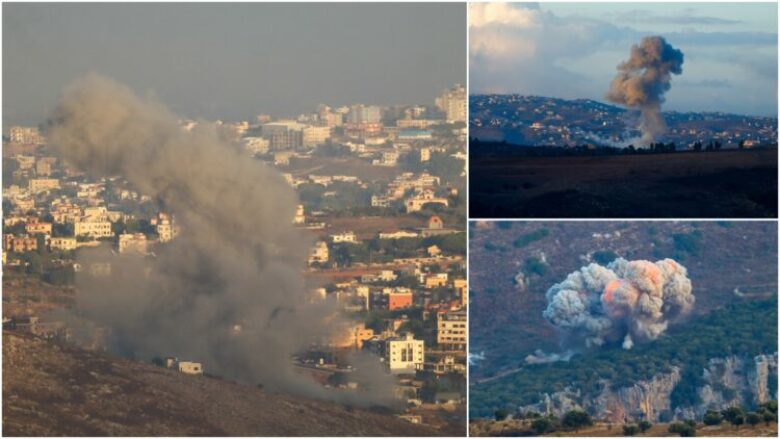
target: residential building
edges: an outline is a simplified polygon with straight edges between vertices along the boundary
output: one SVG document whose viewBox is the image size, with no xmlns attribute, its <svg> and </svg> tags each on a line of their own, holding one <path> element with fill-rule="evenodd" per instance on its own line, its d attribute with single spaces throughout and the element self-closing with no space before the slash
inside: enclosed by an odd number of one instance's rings
<svg viewBox="0 0 780 439">
<path fill-rule="evenodd" d="M 333 243 L 358 243 L 357 238 L 355 233 L 350 231 L 340 233 L 331 235 L 331 239 Z"/>
<path fill-rule="evenodd" d="M 315 245 L 313 249 L 311 250 L 308 261 L 309 265 L 316 263 L 320 264 L 327 263 L 329 258 L 329 252 L 328 248 L 327 243 L 323 241 L 318 241 Z"/>
<path fill-rule="evenodd" d="M 347 118 L 348 123 L 353 124 L 369 124 L 378 123 L 381 121 L 382 115 L 381 108 L 377 106 L 369 106 L 361 104 L 357 104 L 352 106 L 351 105 Z"/>
<path fill-rule="evenodd" d="M 435 101 L 437 107 L 446 114 L 446 119 L 448 123 L 465 122 L 467 117 L 466 110 L 467 105 L 466 96 L 466 89 L 461 85 L 459 84 L 446 91 L 439 97 Z"/>
<path fill-rule="evenodd" d="M 127 233 L 119 235 L 118 248 L 120 254 L 135 253 L 143 255 L 147 253 L 147 237 L 142 233 L 136 233 L 132 234 Z"/>
<path fill-rule="evenodd" d="M 109 237 L 113 235 L 111 222 L 107 221 L 79 221 L 74 224 L 74 232 L 75 236 L 89 236 L 94 238 Z"/>
<path fill-rule="evenodd" d="M 413 294 L 411 290 L 407 288 L 397 287 L 391 289 L 387 289 L 388 303 L 388 310 L 395 310 L 399 309 L 410 308 L 413 304 Z"/>
<path fill-rule="evenodd" d="M 201 363 L 193 362 L 181 361 L 177 363 L 179 372 L 187 374 L 199 375 L 203 375 L 203 368 Z"/>
<path fill-rule="evenodd" d="M 179 228 L 175 221 L 173 215 L 163 213 L 159 213 L 157 217 L 151 220 L 151 224 L 156 226 L 156 229 L 160 242 L 168 242 L 175 238 L 179 233 Z"/>
<path fill-rule="evenodd" d="M 459 294 L 461 301 L 461 306 L 464 307 L 468 305 L 468 292 L 467 279 L 453 279 L 453 288 L 457 290 Z"/>
<path fill-rule="evenodd" d="M 27 144 L 41 144 L 45 143 L 45 139 L 41 135 L 37 127 L 15 126 L 9 128 L 9 138 L 12 143 Z"/>
<path fill-rule="evenodd" d="M 46 235 L 51 235 L 52 231 L 52 224 L 47 222 L 38 222 L 36 218 L 34 221 L 28 222 L 25 226 L 25 230 L 28 234 L 33 235 L 41 234 Z"/>
<path fill-rule="evenodd" d="M 468 338 L 467 325 L 467 315 L 465 311 L 452 312 L 439 314 L 437 321 L 437 344 L 455 349 L 463 350 L 466 346 Z"/>
<path fill-rule="evenodd" d="M 312 147 L 325 144 L 331 136 L 331 128 L 328 126 L 308 126 L 303 129 L 302 140 L 303 146 L 308 147 Z"/>
<path fill-rule="evenodd" d="M 35 179 L 30 179 L 28 183 L 28 187 L 31 193 L 35 194 L 46 191 L 60 188 L 60 184 L 58 179 L 42 178 L 37 178 Z"/>
<path fill-rule="evenodd" d="M 78 247 L 78 243 L 76 238 L 70 237 L 52 237 L 49 241 L 49 246 L 51 250 L 55 250 L 66 251 L 74 250 Z"/>
<path fill-rule="evenodd" d="M 273 151 L 295 149 L 300 148 L 303 144 L 303 129 L 307 126 L 298 122 L 289 120 L 283 120 L 262 125 L 262 137 L 266 139 L 269 143 L 269 148 Z"/>
<path fill-rule="evenodd" d="M 4 244 L 4 248 L 6 251 L 20 253 L 28 252 L 37 250 L 37 238 L 29 236 L 24 236 L 4 235 L 3 238 Z"/>
<path fill-rule="evenodd" d="M 422 369 L 424 362 L 424 355 L 425 349 L 423 340 L 416 340 L 410 332 L 401 337 L 394 337 L 387 340 L 385 350 L 385 358 L 391 372 L 396 373 L 413 373 L 418 370 Z"/>
</svg>

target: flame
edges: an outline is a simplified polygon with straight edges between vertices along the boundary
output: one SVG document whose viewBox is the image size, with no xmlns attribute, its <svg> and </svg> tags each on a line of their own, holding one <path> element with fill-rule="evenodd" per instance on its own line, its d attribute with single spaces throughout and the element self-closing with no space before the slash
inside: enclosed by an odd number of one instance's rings
<svg viewBox="0 0 780 439">
<path fill-rule="evenodd" d="M 613 301 L 613 294 L 623 283 L 623 281 L 617 279 L 609 282 L 605 287 L 603 293 L 602 298 L 605 302 L 609 303 Z"/>
</svg>

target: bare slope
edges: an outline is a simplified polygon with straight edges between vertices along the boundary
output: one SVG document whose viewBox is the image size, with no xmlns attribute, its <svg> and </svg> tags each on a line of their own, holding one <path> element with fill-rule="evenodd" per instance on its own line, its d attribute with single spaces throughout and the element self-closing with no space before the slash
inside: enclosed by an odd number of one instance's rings
<svg viewBox="0 0 780 439">
<path fill-rule="evenodd" d="M 3 435 L 46 436 L 58 435 L 77 436 L 185 436 L 347 436 L 419 436 L 436 434 L 433 430 L 413 425 L 392 416 L 330 403 L 268 393 L 254 387 L 237 385 L 210 378 L 187 375 L 153 366 L 49 342 L 30 335 L 3 331 Z"/>
</svg>

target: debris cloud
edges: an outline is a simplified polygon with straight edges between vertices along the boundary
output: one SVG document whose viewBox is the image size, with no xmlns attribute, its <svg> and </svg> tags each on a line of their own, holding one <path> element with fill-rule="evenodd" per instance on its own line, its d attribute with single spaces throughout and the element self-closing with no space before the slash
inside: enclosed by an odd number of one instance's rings
<svg viewBox="0 0 780 439">
<path fill-rule="evenodd" d="M 571 339 L 584 343 L 586 347 L 600 346 L 606 343 L 622 343 L 623 349 L 631 349 L 637 341 L 654 340 L 664 333 L 669 323 L 681 318 L 690 312 L 695 302 L 691 282 L 684 267 L 672 259 L 665 259 L 655 262 L 644 260 L 627 261 L 621 257 L 606 266 L 592 263 L 568 275 L 564 281 L 554 285 L 546 293 L 548 306 L 542 315 Z"/>
<path fill-rule="evenodd" d="M 606 97 L 609 101 L 631 108 L 637 108 L 640 112 L 640 120 L 639 127 L 642 133 L 641 141 L 648 145 L 665 132 L 666 126 L 661 113 L 661 107 L 664 100 L 664 94 L 670 89 L 672 75 L 681 75 L 684 57 L 681 51 L 673 47 L 661 36 L 649 36 L 643 38 L 639 44 L 632 46 L 630 58 L 617 66 L 618 73 L 612 81 Z"/>
<path fill-rule="evenodd" d="M 79 261 L 85 268 L 77 277 L 78 294 L 75 312 L 81 319 L 110 329 L 110 347 L 118 353 L 145 361 L 157 356 L 172 356 L 203 363 L 206 372 L 269 389 L 313 397 L 345 400 L 357 404 L 390 403 L 392 382 L 379 372 L 364 392 L 330 392 L 296 370 L 291 358 L 328 335 L 342 330 L 345 324 L 331 302 L 313 300 L 304 284 L 303 270 L 310 238 L 291 225 L 298 198 L 279 172 L 245 156 L 221 138 L 215 125 L 202 123 L 189 132 L 181 128 L 175 115 L 152 97 L 138 97 L 130 88 L 94 73 L 76 81 L 64 91 L 47 129 L 52 143 L 65 160 L 94 178 L 121 176 L 142 193 L 153 197 L 161 208 L 174 215 L 181 230 L 177 238 L 158 249 L 155 256 L 145 258 L 114 254 L 104 248 L 79 253 Z M 101 276 L 90 275 L 87 268 L 95 263 L 110 264 L 110 270 Z"/>
</svg>

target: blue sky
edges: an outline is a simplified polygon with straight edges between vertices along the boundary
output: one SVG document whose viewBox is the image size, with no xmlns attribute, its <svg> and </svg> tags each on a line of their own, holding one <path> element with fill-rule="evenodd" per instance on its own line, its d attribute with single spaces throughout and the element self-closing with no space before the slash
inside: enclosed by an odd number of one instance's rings
<svg viewBox="0 0 780 439">
<path fill-rule="evenodd" d="M 720 111 L 758 115 L 777 116 L 777 3 L 513 3 L 509 4 L 472 4 L 470 12 L 470 77 L 471 93 L 508 92 L 567 98 L 589 98 L 604 101 L 604 95 L 618 63 L 627 58 L 631 45 L 648 35 L 660 35 L 685 54 L 683 74 L 674 78 L 664 109 L 683 111 Z"/>
</svg>

